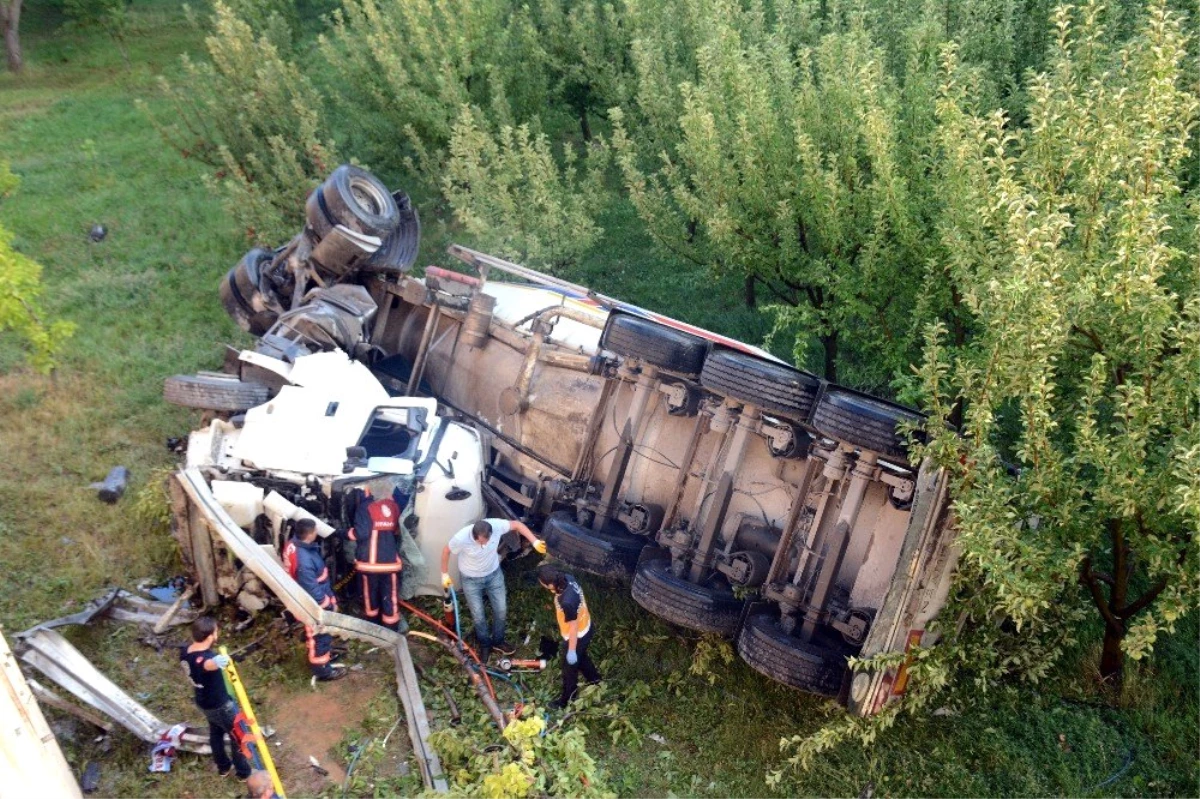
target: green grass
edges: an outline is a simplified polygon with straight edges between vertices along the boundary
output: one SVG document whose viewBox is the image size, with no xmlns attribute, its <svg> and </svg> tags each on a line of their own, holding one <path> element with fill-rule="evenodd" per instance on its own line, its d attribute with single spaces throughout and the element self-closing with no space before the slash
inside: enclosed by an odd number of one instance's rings
<svg viewBox="0 0 1200 799">
<path fill-rule="evenodd" d="M 127 71 L 117 49 L 100 34 L 64 31 L 41 3 L 27 7 L 23 29 L 29 71 L 22 77 L 0 76 L 0 142 L 23 186 L 0 206 L 0 215 L 22 249 L 44 265 L 48 309 L 80 326 L 55 376 L 43 379 L 24 370 L 12 337 L 0 337 L 0 444 L 7 457 L 0 479 L 0 560 L 7 568 L 0 594 L 0 621 L 9 633 L 74 610 L 109 584 L 132 587 L 142 578 L 160 578 L 180 570 L 166 530 L 131 515 L 129 498 L 114 506 L 101 505 L 87 486 L 120 462 L 132 468 L 134 494 L 173 462 L 162 441 L 194 427 L 194 415 L 160 401 L 163 377 L 219 365 L 223 344 L 245 341 L 220 308 L 215 283 L 246 247 L 234 223 L 202 185 L 202 168 L 168 150 L 134 103 L 139 97 L 156 108 L 153 75 L 174 70 L 179 53 L 200 50 L 200 35 L 185 24 L 177 3 L 138 2 Z M 586 719 L 591 747 L 621 796 L 857 796 L 869 782 L 878 796 L 1200 795 L 1200 673 L 1195 613 L 1147 664 L 1134 665 L 1123 701 L 1109 707 L 1094 688 L 1094 652 L 1083 647 L 1043 689 L 1001 692 L 962 714 L 905 720 L 870 749 L 842 744 L 807 774 L 790 774 L 773 790 L 763 776 L 782 762 L 779 738 L 816 730 L 828 719 L 829 703 L 782 687 L 751 672 L 737 657 L 692 671 L 707 644 L 640 611 L 625 587 L 584 580 L 600 632 L 594 651 L 606 676 L 608 695 L 629 697 L 620 712 L 640 733 L 612 740 L 613 719 Z M 665 258 L 646 239 L 628 205 L 616 204 L 601 219 L 608 238 L 568 275 L 601 291 L 746 340 L 761 341 L 770 319 L 741 305 L 741 286 Z M 105 795 L 231 795 L 236 788 L 214 782 L 201 758 L 183 757 L 169 778 L 146 775 L 147 747 L 118 732 L 107 754 L 82 731 L 64 745 L 72 766 L 103 760 Z M 172 658 L 138 644 L 132 628 L 108 624 L 70 635 L 128 689 L 150 693 L 147 702 L 164 715 L 187 715 L 189 701 Z M 551 629 L 546 595 L 529 580 L 532 558 L 517 563 L 509 579 L 513 629 Z M 298 646 L 289 645 L 247 667 L 247 679 L 307 691 L 307 678 Z M 457 231 L 422 200 L 425 240 L 420 263 L 445 262 L 444 247 Z M 388 774 L 368 761 L 351 792 L 414 791 L 417 781 Z M 385 701 L 346 734 L 345 744 L 385 733 L 395 708 Z M 440 664 L 438 671 L 466 714 L 480 719 L 479 705 L 453 670 Z M 526 694 L 543 701 L 554 695 L 558 668 L 524 679 Z M 440 691 L 424 690 L 437 724 L 446 720 Z M 108 239 L 92 246 L 86 232 L 97 221 L 109 227 Z M 418 656 L 432 663 L 436 656 L 417 645 Z M 517 696 L 501 684 L 501 698 L 511 703 Z"/>
</svg>

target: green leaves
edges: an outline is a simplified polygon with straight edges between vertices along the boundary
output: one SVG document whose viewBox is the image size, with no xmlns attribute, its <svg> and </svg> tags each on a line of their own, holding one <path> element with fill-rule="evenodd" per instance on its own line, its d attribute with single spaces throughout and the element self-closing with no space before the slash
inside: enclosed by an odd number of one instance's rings
<svg viewBox="0 0 1200 799">
<path fill-rule="evenodd" d="M 321 116 L 324 99 L 296 62 L 288 60 L 280 48 L 286 46 L 283 17 L 272 11 L 272 4 L 242 1 L 239 7 L 256 11 L 249 18 L 264 21 L 265 30 L 256 30 L 231 7 L 221 2 L 215 3 L 210 34 L 205 40 L 209 61 L 182 59 L 184 75 L 176 85 L 160 77 L 160 84 L 175 112 L 171 119 L 153 120 L 166 140 L 185 157 L 196 157 L 213 167 L 212 184 L 222 192 L 231 216 L 242 224 L 250 240 L 272 244 L 290 235 L 296 227 L 308 192 L 339 162 L 334 146 L 327 138 Z"/>
<path fill-rule="evenodd" d="M 924 254 L 923 211 L 908 172 L 921 135 L 899 111 L 899 90 L 884 68 L 885 56 L 864 27 L 852 23 L 796 46 L 795 31 L 767 24 L 754 12 L 721 3 L 687 9 L 708 35 L 694 50 L 694 74 L 678 84 L 678 93 L 662 88 L 676 75 L 687 75 L 688 63 L 643 55 L 634 59 L 639 89 L 629 113 L 609 113 L 614 125 L 613 144 L 628 192 L 658 244 L 716 271 L 738 270 L 769 291 L 781 326 L 797 337 L 798 357 L 803 361 L 809 342 L 821 341 L 827 377 L 836 378 L 840 354 L 853 353 L 851 383 L 879 386 L 912 355 L 909 316 L 915 304 Z M 682 52 L 690 32 L 684 27 L 665 52 Z"/>
<path fill-rule="evenodd" d="M 603 198 L 599 177 L 604 152 L 593 150 L 588 171 L 580 175 L 573 150 L 565 147 L 561 160 L 555 157 L 547 137 L 528 126 L 492 125 L 481 111 L 465 105 L 453 130 L 442 188 L 458 219 L 468 231 L 480 236 L 491 250 L 519 261 L 561 269 L 570 265 L 597 240 L 602 231 L 593 220 Z"/>
<path fill-rule="evenodd" d="M 1185 88 L 1181 65 L 1185 44 L 1180 21 L 1160 2 L 1151 5 L 1142 28 L 1128 43 L 1118 46 L 1101 26 L 1102 5 L 1091 2 L 1056 11 L 1057 49 L 1047 71 L 1030 78 L 1028 125 L 1015 128 L 1004 114 L 981 115 L 971 106 L 969 83 L 950 48 L 938 107 L 945 164 L 943 239 L 949 260 L 948 273 L 970 310 L 980 334 L 964 347 L 946 348 L 944 326 L 929 327 L 921 376 L 935 416 L 942 422 L 955 402 L 965 405 L 962 437 L 935 425 L 929 450 L 951 471 L 962 552 L 972 578 L 989 588 L 977 605 L 1000 611 L 1019 627 L 1040 624 L 1052 604 L 1072 597 L 1071 586 L 1086 552 L 1112 563 L 1105 598 L 1095 582 L 1093 596 L 1108 619 L 1125 620 L 1161 601 L 1174 616 L 1183 593 L 1196 600 L 1195 524 L 1177 498 L 1191 496 L 1198 474 L 1174 463 L 1197 434 L 1196 286 L 1194 261 L 1172 242 L 1170 230 L 1196 230 L 1195 205 L 1179 201 L 1190 132 L 1197 122 L 1198 98 Z M 1128 630 L 1127 651 L 1137 657 L 1150 650 L 1161 615 L 1153 612 Z M 1152 587 L 1140 597 L 1129 593 L 1128 568 L 1143 570 Z M 1018 465 L 1019 476 L 1008 475 L 1002 457 Z"/>
<path fill-rule="evenodd" d="M 14 235 L 0 223 L 0 331 L 13 330 L 28 346 L 31 365 L 40 373 L 48 373 L 53 369 L 57 355 L 75 329 L 74 323 L 48 318 L 42 306 L 41 299 L 43 290 L 41 265 L 13 247 Z M 0 159 L 0 199 L 11 195 L 19 185 L 19 178 L 13 174 L 7 161 Z"/>
</svg>

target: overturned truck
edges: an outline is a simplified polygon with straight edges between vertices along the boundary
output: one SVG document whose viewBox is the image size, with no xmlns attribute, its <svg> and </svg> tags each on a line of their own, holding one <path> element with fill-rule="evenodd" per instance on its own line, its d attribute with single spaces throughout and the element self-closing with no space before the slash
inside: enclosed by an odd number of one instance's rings
<svg viewBox="0 0 1200 799">
<path fill-rule="evenodd" d="M 404 525 L 426 560 L 437 555 L 450 535 L 488 510 L 540 527 L 552 555 L 577 569 L 611 579 L 611 590 L 629 590 L 642 608 L 678 626 L 730 637 L 744 661 L 765 676 L 802 690 L 838 698 L 855 712 L 868 715 L 905 688 L 904 670 L 851 673 L 847 660 L 930 643 L 927 627 L 945 601 L 956 557 L 944 473 L 927 463 L 910 462 L 906 434 L 923 420 L 920 412 L 819 379 L 753 347 L 480 252 L 451 246 L 465 272 L 428 267 L 421 278 L 412 275 L 420 227 L 410 201 L 361 169 L 342 165 L 307 201 L 305 228 L 286 246 L 250 251 L 221 282 L 222 302 L 236 321 L 259 338 L 254 350 L 231 354 L 223 372 L 168 378 L 164 395 L 172 402 L 206 410 L 203 425 L 188 440 L 189 493 L 177 493 L 176 526 L 185 528 L 201 481 L 262 552 L 279 554 L 288 519 L 315 515 L 326 535 L 348 522 L 355 486 L 413 490 Z M 263 586 L 239 576 L 233 559 L 204 545 L 198 570 L 205 592 L 254 604 Z M 441 595 L 436 580 L 415 574 L 406 591 Z M 345 562 L 329 535 L 326 552 L 337 574 Z"/>
</svg>

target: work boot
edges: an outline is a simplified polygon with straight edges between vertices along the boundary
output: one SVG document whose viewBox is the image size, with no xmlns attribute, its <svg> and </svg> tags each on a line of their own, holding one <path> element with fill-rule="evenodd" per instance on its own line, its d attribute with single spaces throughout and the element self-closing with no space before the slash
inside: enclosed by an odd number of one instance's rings
<svg viewBox="0 0 1200 799">
<path fill-rule="evenodd" d="M 492 649 L 490 645 L 481 645 L 477 650 L 480 662 L 486 666 L 490 657 Z"/>
<path fill-rule="evenodd" d="M 492 646 L 494 650 L 501 655 L 506 656 L 512 656 L 516 651 L 516 647 L 505 640 L 502 640 Z"/>
<path fill-rule="evenodd" d="M 348 675 L 349 671 L 344 665 L 338 664 L 339 665 L 329 667 L 329 669 L 325 674 L 317 676 L 317 681 L 336 681 Z"/>
</svg>

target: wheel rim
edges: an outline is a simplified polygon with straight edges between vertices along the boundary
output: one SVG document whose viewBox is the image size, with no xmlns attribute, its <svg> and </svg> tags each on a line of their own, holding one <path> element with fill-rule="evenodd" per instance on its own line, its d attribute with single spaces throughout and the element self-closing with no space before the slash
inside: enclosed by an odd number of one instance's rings
<svg viewBox="0 0 1200 799">
<path fill-rule="evenodd" d="M 386 206 L 386 201 L 376 185 L 359 177 L 351 177 L 350 182 L 350 195 L 363 211 L 374 216 L 381 216 Z"/>
</svg>

